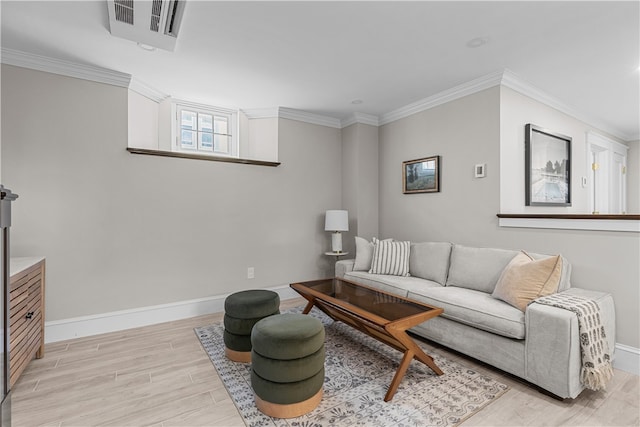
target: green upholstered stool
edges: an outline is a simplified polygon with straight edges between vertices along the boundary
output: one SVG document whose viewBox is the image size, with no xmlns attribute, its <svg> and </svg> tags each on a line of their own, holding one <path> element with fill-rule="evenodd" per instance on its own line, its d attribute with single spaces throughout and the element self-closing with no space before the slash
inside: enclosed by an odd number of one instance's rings
<svg viewBox="0 0 640 427">
<path fill-rule="evenodd" d="M 251 332 L 254 325 L 263 318 L 279 313 L 279 308 L 280 302 L 279 295 L 275 292 L 267 290 L 246 290 L 229 295 L 225 300 L 224 331 L 225 355 L 231 360 L 238 362 L 251 362 Z"/>
<path fill-rule="evenodd" d="M 291 418 L 300 416 L 313 410 L 321 401 L 323 392 L 325 352 L 324 348 L 325 332 L 322 323 L 317 319 L 307 315 L 288 313 L 264 318 L 255 324 L 251 333 L 252 353 L 252 366 L 251 381 L 257 408 L 267 415 L 278 418 Z"/>
</svg>

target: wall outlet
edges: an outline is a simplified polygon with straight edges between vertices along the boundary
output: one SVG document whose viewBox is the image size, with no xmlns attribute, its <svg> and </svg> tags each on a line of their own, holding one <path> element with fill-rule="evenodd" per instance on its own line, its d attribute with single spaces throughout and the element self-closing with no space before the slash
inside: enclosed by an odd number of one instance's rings
<svg viewBox="0 0 640 427">
<path fill-rule="evenodd" d="M 254 279 L 255 277 L 255 272 L 254 267 L 248 267 L 247 270 L 247 278 L 250 279 Z"/>
</svg>

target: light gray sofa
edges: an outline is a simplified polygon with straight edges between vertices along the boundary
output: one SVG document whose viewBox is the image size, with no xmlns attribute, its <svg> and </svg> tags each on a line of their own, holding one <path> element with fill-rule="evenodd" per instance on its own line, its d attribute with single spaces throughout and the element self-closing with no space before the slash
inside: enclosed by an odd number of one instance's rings
<svg viewBox="0 0 640 427">
<path fill-rule="evenodd" d="M 444 242 L 411 243 L 409 263 L 409 277 L 371 274 L 366 271 L 353 271 L 354 260 L 344 260 L 336 262 L 336 276 L 381 290 L 443 308 L 443 314 L 412 329 L 414 333 L 470 356 L 524 379 L 561 398 L 576 398 L 584 388 L 580 381 L 581 360 L 577 316 L 570 311 L 534 302 L 528 305 L 525 312 L 491 296 L 496 283 L 505 267 L 518 252 L 510 250 L 468 247 Z M 615 309 L 611 294 L 574 288 L 570 284 L 571 265 L 563 258 L 563 269 L 558 292 L 567 292 L 593 298 L 599 305 L 612 357 L 615 343 Z M 535 260 L 547 255 L 530 254 Z"/>
</svg>

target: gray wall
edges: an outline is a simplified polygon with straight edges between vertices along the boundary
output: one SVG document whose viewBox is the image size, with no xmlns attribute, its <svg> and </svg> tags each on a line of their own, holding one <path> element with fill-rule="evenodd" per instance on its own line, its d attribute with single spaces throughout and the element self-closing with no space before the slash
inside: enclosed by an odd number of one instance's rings
<svg viewBox="0 0 640 427">
<path fill-rule="evenodd" d="M 43 255 L 47 257 L 47 321 L 219 295 L 241 289 L 276 286 L 332 274 L 332 259 L 321 254 L 330 247 L 330 235 L 323 230 L 324 210 L 354 206 L 357 217 L 376 201 L 369 193 L 364 204 L 355 204 L 349 195 L 356 195 L 379 175 L 379 236 L 413 240 L 451 241 L 467 245 L 498 247 L 563 254 L 573 263 L 573 286 L 612 292 L 617 306 L 618 342 L 639 349 L 639 234 L 635 233 L 499 228 L 496 216 L 500 208 L 500 181 L 514 178 L 501 176 L 500 88 L 495 87 L 379 127 L 379 147 L 366 144 L 374 139 L 369 125 L 358 125 L 341 130 L 283 119 L 278 121 L 280 167 L 274 168 L 127 154 L 127 89 L 2 65 L 2 182 L 21 196 L 15 204 L 11 246 L 15 256 Z M 441 193 L 402 195 L 401 161 L 433 155 L 442 155 L 442 189 Z M 356 230 L 375 235 L 375 221 L 363 217 Z M 487 178 L 474 179 L 473 165 L 487 163 Z M 342 165 L 342 156 L 361 160 L 359 172 Z M 246 279 L 247 267 L 255 267 L 256 279 Z M 379 153 L 379 168 L 366 169 Z"/>
<path fill-rule="evenodd" d="M 342 170 L 343 182 L 342 207 L 349 211 L 350 225 L 350 230 L 344 237 L 343 247 L 353 255 L 355 248 L 354 236 L 360 236 L 367 239 L 378 236 L 379 228 L 378 220 L 379 188 L 378 165 L 379 161 L 378 152 L 378 127 L 359 123 L 357 123 L 342 129 L 342 153 L 343 157 Z"/>
<path fill-rule="evenodd" d="M 324 210 L 341 204 L 341 141 L 340 130 L 283 119 L 279 119 L 279 168 L 137 155 L 127 153 L 127 89 L 4 65 L 2 75 L 2 182 L 21 196 L 15 204 L 12 232 L 12 256 L 42 255 L 47 258 L 46 320 L 50 321 L 217 295 L 249 288 L 271 287 L 327 275 L 334 269 L 329 258 L 322 255 L 331 237 L 323 230 Z M 255 280 L 247 279 L 247 267 L 255 267 Z"/>
<path fill-rule="evenodd" d="M 417 241 L 450 241 L 471 246 L 496 247 L 553 254 L 562 253 L 573 265 L 572 286 L 611 292 L 616 304 L 617 342 L 636 348 L 640 347 L 639 319 L 640 239 L 637 233 L 533 229 L 499 228 L 496 216 L 500 208 L 500 180 L 512 180 L 520 177 L 500 176 L 500 162 L 521 161 L 521 159 L 500 158 L 500 88 L 495 87 L 382 126 L 380 132 L 380 236 Z M 401 161 L 433 155 L 442 155 L 442 189 L 441 193 L 403 195 L 400 175 Z M 487 163 L 487 178 L 473 179 L 473 165 L 477 163 Z"/>
<path fill-rule="evenodd" d="M 397 239 L 464 242 L 471 245 L 485 245 L 495 232 L 499 207 L 499 91 L 497 87 L 431 109 L 385 125 L 380 128 L 380 229 L 382 238 L 392 237 Z M 441 155 L 441 193 L 402 194 L 402 162 L 434 155 Z M 474 178 L 474 164 L 487 163 L 485 178 Z"/>
</svg>

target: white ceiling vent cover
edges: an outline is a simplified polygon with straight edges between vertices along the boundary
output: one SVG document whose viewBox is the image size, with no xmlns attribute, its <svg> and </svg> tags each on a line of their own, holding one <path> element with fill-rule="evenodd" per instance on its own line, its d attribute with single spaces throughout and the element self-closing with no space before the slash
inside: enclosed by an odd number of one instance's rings
<svg viewBox="0 0 640 427">
<path fill-rule="evenodd" d="M 109 16 L 110 31 L 112 35 L 143 44 L 170 51 L 174 51 L 186 0 L 107 0 Z"/>
</svg>

